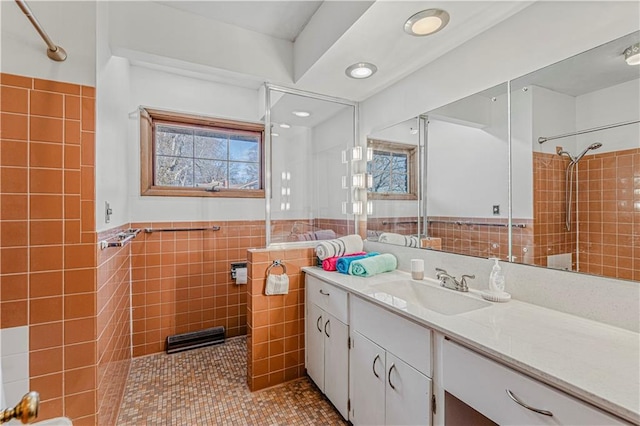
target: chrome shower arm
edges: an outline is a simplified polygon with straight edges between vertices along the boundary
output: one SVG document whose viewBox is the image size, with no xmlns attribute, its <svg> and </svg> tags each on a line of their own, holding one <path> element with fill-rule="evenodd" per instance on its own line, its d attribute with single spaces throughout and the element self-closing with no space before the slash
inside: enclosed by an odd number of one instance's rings
<svg viewBox="0 0 640 426">
<path fill-rule="evenodd" d="M 64 61 L 67 57 L 65 50 L 61 47 L 55 44 L 48 35 L 32 12 L 30 8 L 24 0 L 15 0 L 16 3 L 21 10 L 34 27 L 38 33 L 47 45 L 47 56 L 51 59 L 57 61 Z"/>
</svg>

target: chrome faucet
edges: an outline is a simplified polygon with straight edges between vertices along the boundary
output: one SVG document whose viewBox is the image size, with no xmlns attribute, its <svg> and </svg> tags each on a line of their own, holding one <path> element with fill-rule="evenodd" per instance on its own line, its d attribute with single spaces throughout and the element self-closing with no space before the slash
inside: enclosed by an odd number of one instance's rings
<svg viewBox="0 0 640 426">
<path fill-rule="evenodd" d="M 469 291 L 466 279 L 475 279 L 475 275 L 462 275 L 460 281 L 454 276 L 449 274 L 446 270 L 439 268 L 435 268 L 437 273 L 436 277 L 440 282 L 441 286 L 450 289 L 462 292 L 467 292 Z"/>
</svg>

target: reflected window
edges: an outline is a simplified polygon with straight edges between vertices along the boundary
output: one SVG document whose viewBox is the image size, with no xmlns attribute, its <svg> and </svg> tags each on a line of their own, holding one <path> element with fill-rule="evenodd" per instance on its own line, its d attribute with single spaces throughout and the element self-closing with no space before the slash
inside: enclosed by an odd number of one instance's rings
<svg viewBox="0 0 640 426">
<path fill-rule="evenodd" d="M 227 121 L 149 110 L 144 110 L 141 114 L 142 178 L 142 195 L 160 195 L 256 197 L 263 196 L 262 167 L 262 126 L 258 124 Z"/>
<path fill-rule="evenodd" d="M 373 159 L 367 165 L 367 171 L 373 178 L 373 184 L 369 191 L 369 199 L 417 199 L 416 190 L 417 185 L 416 146 L 385 141 L 369 139 L 367 145 L 373 149 Z"/>
</svg>

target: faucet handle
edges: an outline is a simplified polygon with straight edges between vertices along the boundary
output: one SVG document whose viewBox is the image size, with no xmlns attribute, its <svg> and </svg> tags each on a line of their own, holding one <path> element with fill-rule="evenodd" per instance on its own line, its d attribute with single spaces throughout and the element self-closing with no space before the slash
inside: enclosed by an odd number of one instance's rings
<svg viewBox="0 0 640 426">
<path fill-rule="evenodd" d="M 436 267 L 435 269 L 437 273 L 436 276 L 439 280 L 441 275 L 442 274 L 447 274 L 447 271 L 441 268 Z"/>
<path fill-rule="evenodd" d="M 476 279 L 475 274 L 473 275 L 462 275 L 460 280 L 460 284 L 464 287 L 466 287 L 467 286 L 466 279 Z"/>
</svg>

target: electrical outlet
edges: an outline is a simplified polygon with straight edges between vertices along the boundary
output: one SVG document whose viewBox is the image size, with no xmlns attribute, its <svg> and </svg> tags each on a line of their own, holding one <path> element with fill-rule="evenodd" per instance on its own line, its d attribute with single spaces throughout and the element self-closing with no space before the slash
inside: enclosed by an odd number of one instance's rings
<svg viewBox="0 0 640 426">
<path fill-rule="evenodd" d="M 493 205 L 493 215 L 500 215 L 500 205 Z"/>
</svg>

